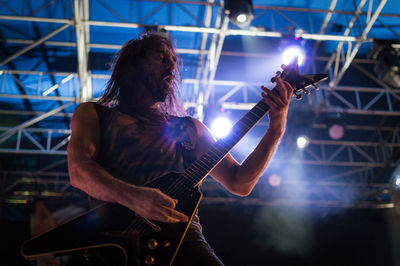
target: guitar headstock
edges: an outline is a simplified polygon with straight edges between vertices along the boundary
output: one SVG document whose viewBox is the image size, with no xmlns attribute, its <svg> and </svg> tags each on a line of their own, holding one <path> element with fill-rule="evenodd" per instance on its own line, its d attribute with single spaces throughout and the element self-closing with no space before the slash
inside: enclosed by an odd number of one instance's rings
<svg viewBox="0 0 400 266">
<path fill-rule="evenodd" d="M 303 75 L 299 74 L 298 61 L 297 57 L 286 66 L 280 76 L 282 79 L 290 83 L 294 89 L 294 97 L 295 95 L 297 100 L 302 98 L 302 93 L 310 94 L 310 92 L 307 88 L 310 86 L 314 86 L 317 90 L 318 88 L 316 84 L 328 78 L 328 75 L 324 73 Z M 271 82 L 275 82 L 275 78 L 271 78 Z"/>
</svg>

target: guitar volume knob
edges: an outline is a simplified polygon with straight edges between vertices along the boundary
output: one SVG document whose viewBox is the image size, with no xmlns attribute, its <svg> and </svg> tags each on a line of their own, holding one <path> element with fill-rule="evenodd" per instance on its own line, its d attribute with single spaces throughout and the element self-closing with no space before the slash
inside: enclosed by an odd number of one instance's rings
<svg viewBox="0 0 400 266">
<path fill-rule="evenodd" d="M 151 250 L 155 250 L 157 248 L 158 244 L 158 242 L 156 240 L 152 239 L 150 239 L 147 244 L 148 248 Z"/>
<path fill-rule="evenodd" d="M 171 242 L 167 240 L 166 240 L 164 241 L 163 242 L 163 246 L 167 248 L 171 246 Z"/>
<path fill-rule="evenodd" d="M 146 265 L 153 265 L 155 263 L 155 259 L 151 256 L 149 255 L 145 257 L 144 262 Z"/>
</svg>

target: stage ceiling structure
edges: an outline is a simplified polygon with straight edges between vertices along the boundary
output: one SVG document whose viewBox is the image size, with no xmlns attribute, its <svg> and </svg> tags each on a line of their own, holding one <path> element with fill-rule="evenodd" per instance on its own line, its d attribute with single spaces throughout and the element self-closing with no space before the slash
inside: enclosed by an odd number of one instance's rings
<svg viewBox="0 0 400 266">
<path fill-rule="evenodd" d="M 326 72 L 330 79 L 320 85 L 320 90 L 304 96 L 302 101 L 292 101 L 286 134 L 271 164 L 253 193 L 246 199 L 229 196 L 217 183 L 210 180 L 203 185 L 206 203 L 239 202 L 243 204 L 282 205 L 308 205 L 371 208 L 392 208 L 394 203 L 390 195 L 393 174 L 400 163 L 400 89 L 376 74 L 374 69 L 380 59 L 374 53 L 379 45 L 392 45 L 393 49 L 399 49 L 400 31 L 400 2 L 393 0 L 327 0 L 253 1 L 254 19 L 248 28 L 240 28 L 232 24 L 225 14 L 223 1 L 113 0 L 0 0 L 0 158 L 1 200 L 8 204 L 28 203 L 38 198 L 72 200 L 85 197 L 69 185 L 66 163 L 66 149 L 70 133 L 70 121 L 74 109 L 79 103 L 99 97 L 110 74 L 108 70 L 111 59 L 124 42 L 137 37 L 145 30 L 165 31 L 172 36 L 182 59 L 182 99 L 195 117 L 207 120 L 207 114 L 222 110 L 237 120 L 260 99 L 260 85 L 273 86 L 269 81 L 282 62 L 279 55 L 285 45 L 292 42 L 302 45 L 307 52 L 305 65 L 300 68 L 301 73 Z M 267 129 L 268 119 L 264 119 L 232 152 L 241 159 L 244 151 Z M 310 146 L 299 152 L 295 145 L 296 133 L 305 130 L 311 135 Z M 339 121 L 345 130 L 344 137 L 336 140 L 329 137 L 327 131 L 334 121 Z M 271 186 L 268 181 L 272 173 L 281 176 L 278 187 Z M 302 198 L 295 198 L 283 191 L 296 191 L 301 186 Z M 391 73 L 399 73 L 400 61 L 396 62 Z M 293 178 L 290 169 L 303 174 Z"/>
</svg>

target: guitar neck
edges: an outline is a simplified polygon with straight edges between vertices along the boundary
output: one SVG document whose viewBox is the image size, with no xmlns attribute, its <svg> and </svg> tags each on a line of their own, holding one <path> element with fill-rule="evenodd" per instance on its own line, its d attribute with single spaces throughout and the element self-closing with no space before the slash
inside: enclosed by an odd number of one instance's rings
<svg viewBox="0 0 400 266">
<path fill-rule="evenodd" d="M 190 166 L 182 175 L 194 185 L 196 185 L 201 182 L 207 175 L 229 152 L 254 126 L 259 120 L 261 120 L 270 108 L 266 103 L 261 100 L 244 116 L 232 127 L 231 132 L 228 136 L 220 139 L 203 155 Z"/>
</svg>

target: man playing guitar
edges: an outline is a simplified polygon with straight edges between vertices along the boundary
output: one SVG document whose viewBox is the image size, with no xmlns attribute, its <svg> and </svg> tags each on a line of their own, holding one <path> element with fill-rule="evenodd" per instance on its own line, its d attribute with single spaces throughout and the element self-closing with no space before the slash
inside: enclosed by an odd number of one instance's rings
<svg viewBox="0 0 400 266">
<path fill-rule="evenodd" d="M 197 214 L 191 217 L 176 210 L 177 201 L 157 188 L 145 187 L 146 183 L 170 172 L 181 172 L 195 160 L 201 157 L 216 141 L 206 126 L 196 119 L 184 116 L 181 105 L 176 97 L 179 76 L 177 55 L 171 41 L 163 35 L 155 34 L 145 34 L 139 39 L 132 40 L 126 43 L 117 55 L 113 63 L 113 71 L 104 94 L 97 103 L 82 103 L 76 108 L 72 120 L 72 133 L 68 148 L 68 163 L 71 184 L 93 197 L 102 201 L 116 203 L 123 205 L 150 222 L 179 223 L 192 219 L 173 265 L 223 265 L 203 237 Z M 284 132 L 290 99 L 294 88 L 277 73 L 275 77 L 276 87 L 271 90 L 263 86 L 262 99 L 270 108 L 269 114 L 270 123 L 269 128 L 256 147 L 240 165 L 229 153 L 209 174 L 234 195 L 246 196 L 250 193 L 270 161 Z"/>
</svg>

